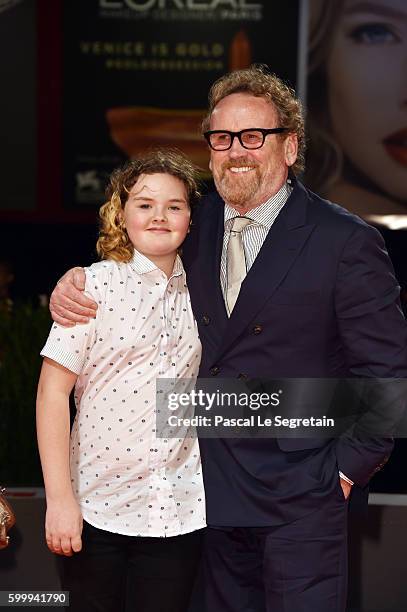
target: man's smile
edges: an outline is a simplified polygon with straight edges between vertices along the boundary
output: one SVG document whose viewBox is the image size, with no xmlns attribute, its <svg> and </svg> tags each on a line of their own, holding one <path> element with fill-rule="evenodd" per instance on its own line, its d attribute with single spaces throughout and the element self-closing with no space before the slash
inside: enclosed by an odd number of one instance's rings
<svg viewBox="0 0 407 612">
<path fill-rule="evenodd" d="M 251 171 L 255 169 L 255 167 L 253 166 L 243 166 L 239 167 L 231 166 L 233 167 L 229 167 L 229 170 L 234 173 L 243 173 Z"/>
</svg>

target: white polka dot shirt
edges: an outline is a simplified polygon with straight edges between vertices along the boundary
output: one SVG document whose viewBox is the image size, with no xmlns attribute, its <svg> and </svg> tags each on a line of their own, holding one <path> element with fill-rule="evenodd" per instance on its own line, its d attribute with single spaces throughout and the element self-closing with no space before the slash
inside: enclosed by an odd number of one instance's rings
<svg viewBox="0 0 407 612">
<path fill-rule="evenodd" d="M 76 416 L 71 435 L 70 459 L 72 486 L 86 521 L 96 527 L 116 533 L 135 536 L 166 537 L 190 532 L 205 526 L 205 504 L 198 441 L 194 439 L 161 439 L 156 436 L 156 378 L 193 378 L 197 376 L 201 354 L 201 347 L 188 293 L 185 274 L 181 261 L 178 256 L 170 279 L 142 254 L 136 252 L 128 264 L 109 261 L 98 262 L 86 269 L 86 291 L 99 305 L 96 318 L 86 325 L 65 329 L 54 323 L 41 354 L 64 366 L 79 375 L 75 387 Z"/>
</svg>

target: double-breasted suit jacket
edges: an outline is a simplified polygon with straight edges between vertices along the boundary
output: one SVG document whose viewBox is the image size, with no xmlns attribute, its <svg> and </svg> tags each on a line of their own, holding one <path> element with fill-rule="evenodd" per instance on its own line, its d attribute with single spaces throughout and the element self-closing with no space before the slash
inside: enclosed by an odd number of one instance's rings
<svg viewBox="0 0 407 612">
<path fill-rule="evenodd" d="M 294 378 L 404 377 L 407 373 L 407 328 L 399 304 L 399 288 L 380 234 L 356 216 L 310 192 L 294 179 L 292 193 L 272 226 L 254 263 L 243 282 L 234 310 L 228 319 L 220 284 L 220 264 L 224 226 L 224 204 L 217 192 L 205 197 L 193 220 L 192 231 L 184 246 L 184 261 L 194 314 L 198 323 L 203 350 L 200 372 L 201 377 Z M 341 495 L 338 469 L 354 481 L 356 487 L 365 487 L 374 472 L 382 466 L 392 450 L 392 439 L 383 437 L 360 438 L 356 435 L 330 439 L 201 439 L 201 445 L 209 524 L 223 526 L 259 526 L 285 523 L 308 513 L 327 495 Z"/>
</svg>

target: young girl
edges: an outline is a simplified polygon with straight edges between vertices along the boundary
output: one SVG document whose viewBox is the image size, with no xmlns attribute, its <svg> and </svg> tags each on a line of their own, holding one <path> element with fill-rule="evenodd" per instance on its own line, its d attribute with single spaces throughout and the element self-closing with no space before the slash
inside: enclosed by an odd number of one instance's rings
<svg viewBox="0 0 407 612">
<path fill-rule="evenodd" d="M 130 162 L 112 175 L 108 192 L 109 201 L 100 210 L 101 227 L 96 249 L 102 260 L 86 269 L 86 291 L 99 305 L 96 317 L 88 324 L 66 329 L 54 324 L 42 353 L 44 358 L 38 389 L 37 412 L 38 439 L 47 499 L 45 531 L 47 544 L 51 551 L 63 556 L 63 589 L 70 591 L 70 609 L 91 611 L 180 612 L 187 609 L 200 554 L 201 529 L 205 526 L 203 487 L 197 439 L 161 439 L 156 436 L 155 409 L 155 378 L 194 378 L 198 372 L 201 348 L 191 308 L 183 267 L 177 252 L 189 228 L 192 203 L 198 196 L 194 167 L 178 152 L 164 150 Z M 69 396 L 74 385 L 77 412 L 71 435 L 69 431 Z"/>
</svg>

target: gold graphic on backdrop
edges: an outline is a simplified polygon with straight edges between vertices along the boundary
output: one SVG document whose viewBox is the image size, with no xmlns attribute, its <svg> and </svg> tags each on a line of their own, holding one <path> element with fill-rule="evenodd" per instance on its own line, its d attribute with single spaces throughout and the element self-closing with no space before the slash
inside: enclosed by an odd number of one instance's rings
<svg viewBox="0 0 407 612">
<path fill-rule="evenodd" d="M 208 169 L 209 157 L 208 149 L 200 133 L 200 124 L 206 112 L 204 109 L 177 109 L 173 110 L 151 107 L 138 107 L 120 107 L 107 110 L 106 117 L 112 140 L 127 156 L 131 158 L 144 153 L 153 146 L 175 146 L 181 150 L 197 165 L 203 169 Z M 252 53 L 250 41 L 245 31 L 241 29 L 234 36 L 231 42 L 228 53 L 228 69 L 233 70 L 247 68 L 252 62 Z"/>
<path fill-rule="evenodd" d="M 229 50 L 229 72 L 238 69 L 243 69 L 249 67 L 251 63 L 252 54 L 250 41 L 245 31 L 242 29 L 236 33 L 232 40 Z"/>
<path fill-rule="evenodd" d="M 122 150 L 131 158 L 144 153 L 153 146 L 175 146 L 181 150 L 197 165 L 206 169 L 208 165 L 208 151 L 200 133 L 200 124 L 205 113 L 205 110 L 171 110 L 149 107 L 121 107 L 107 110 L 106 116 L 112 139 L 115 143 Z"/>
</svg>

